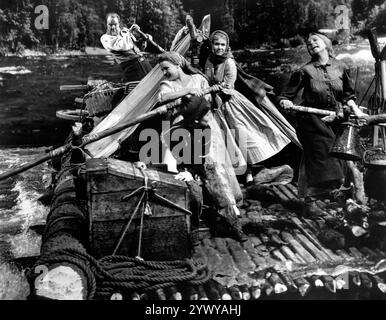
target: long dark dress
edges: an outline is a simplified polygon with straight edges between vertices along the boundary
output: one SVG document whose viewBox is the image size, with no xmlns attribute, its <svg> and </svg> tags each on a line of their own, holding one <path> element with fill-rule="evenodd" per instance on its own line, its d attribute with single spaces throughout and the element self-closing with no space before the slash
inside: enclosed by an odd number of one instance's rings
<svg viewBox="0 0 386 320">
<path fill-rule="evenodd" d="M 338 110 L 345 102 L 351 99 L 355 100 L 353 81 L 351 77 L 349 68 L 341 61 L 331 58 L 325 66 L 316 61 L 311 61 L 294 73 L 280 95 L 279 100 L 286 99 L 293 100 L 299 91 L 303 89 L 302 98 L 302 105 L 315 108 L 334 111 Z M 304 149 L 303 159 L 305 167 L 305 171 L 308 187 L 316 187 L 343 178 L 344 174 L 342 162 L 328 154 L 335 140 L 336 125 L 323 122 L 320 116 L 303 113 L 297 113 L 297 134 Z"/>
</svg>

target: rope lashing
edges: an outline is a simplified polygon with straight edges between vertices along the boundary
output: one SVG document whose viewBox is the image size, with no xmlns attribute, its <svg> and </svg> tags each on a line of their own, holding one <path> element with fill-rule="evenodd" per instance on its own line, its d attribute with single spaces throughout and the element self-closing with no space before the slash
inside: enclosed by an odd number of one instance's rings
<svg viewBox="0 0 386 320">
<path fill-rule="evenodd" d="M 107 298 L 117 291 L 130 294 L 132 291 L 149 292 L 181 284 L 187 284 L 196 286 L 204 284 L 213 276 L 206 265 L 190 259 L 173 261 L 143 261 L 145 260 L 124 256 L 107 256 L 98 260 L 88 254 L 77 249 L 68 248 L 56 251 L 39 259 L 36 265 L 48 265 L 68 263 L 73 265 L 80 269 L 87 278 L 87 294 L 86 298 L 91 300 L 95 297 L 103 297 Z"/>
</svg>

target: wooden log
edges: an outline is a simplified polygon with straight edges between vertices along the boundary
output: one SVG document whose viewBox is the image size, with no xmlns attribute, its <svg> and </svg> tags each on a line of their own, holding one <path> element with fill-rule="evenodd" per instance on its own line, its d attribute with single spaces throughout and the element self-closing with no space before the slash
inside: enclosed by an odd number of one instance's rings
<svg viewBox="0 0 386 320">
<path fill-rule="evenodd" d="M 243 249 L 239 242 L 236 241 L 232 239 L 227 239 L 227 243 L 228 245 L 229 251 L 235 262 L 238 269 L 242 272 L 250 272 L 254 270 L 255 270 L 256 266 L 253 262 L 250 257 L 247 253 L 245 249 Z"/>
<path fill-rule="evenodd" d="M 386 293 L 386 286 L 385 282 L 380 276 L 376 275 L 371 275 L 370 277 L 372 281 L 373 285 L 373 287 L 377 289 L 379 292 L 383 294 Z"/>
<path fill-rule="evenodd" d="M 180 291 L 174 286 L 173 286 L 166 288 L 165 291 L 166 294 L 170 301 L 171 300 L 182 300 L 182 295 Z"/>
<path fill-rule="evenodd" d="M 282 246 L 280 249 L 280 250 L 286 258 L 290 260 L 295 263 L 302 264 L 306 263 L 300 256 L 295 254 L 290 248 L 286 246 Z"/>
<path fill-rule="evenodd" d="M 214 280 L 210 280 L 212 281 L 212 285 L 216 288 L 221 298 L 221 300 L 232 300 L 232 298 L 228 291 L 224 288 L 225 287 L 216 281 Z"/>
<path fill-rule="evenodd" d="M 84 286 L 86 276 L 78 269 L 65 265 L 58 265 L 47 271 L 44 275 L 44 272 L 40 281 L 35 281 L 35 292 L 36 296 L 57 300 L 84 300 L 87 294 L 87 287 Z"/>
<path fill-rule="evenodd" d="M 275 260 L 271 261 L 273 262 L 278 260 L 278 261 L 286 263 L 284 262 L 288 261 L 286 259 L 280 251 L 271 246 L 269 246 L 269 242 L 272 240 L 264 233 L 260 233 L 260 236 L 261 240 L 265 246 L 266 246 L 268 251 L 270 252 L 272 256 Z"/>
<path fill-rule="evenodd" d="M 260 237 L 262 243 L 265 245 L 268 243 L 269 243 L 270 239 L 265 233 L 260 233 L 259 237 Z"/>
<path fill-rule="evenodd" d="M 198 300 L 209 300 L 207 295 L 205 291 L 203 286 L 201 285 L 199 285 L 197 286 Z"/>
<path fill-rule="evenodd" d="M 279 255 L 275 249 L 275 255 L 278 260 L 285 262 L 289 259 L 293 262 L 298 263 L 303 263 L 301 262 L 303 261 L 296 257 L 293 253 L 287 246 L 283 245 L 278 249 L 279 251 Z M 280 238 L 277 233 L 275 233 L 269 230 L 267 230 L 267 235 L 271 240 L 272 242 L 280 244 L 280 243 L 284 243 Z M 284 261 L 283 259 L 284 256 Z"/>
<path fill-rule="evenodd" d="M 371 260 L 377 261 L 375 260 L 379 260 L 383 257 L 378 256 L 378 254 L 374 252 L 374 251 L 369 248 L 364 246 L 364 247 L 359 248 L 361 252 L 363 252 L 366 256 L 367 257 Z"/>
<path fill-rule="evenodd" d="M 348 272 L 345 272 L 345 273 L 338 275 L 335 279 L 336 285 L 336 289 L 338 290 L 349 289 L 350 284 L 349 281 L 349 276 Z"/>
<path fill-rule="evenodd" d="M 300 218 L 300 219 L 297 218 L 294 220 L 293 221 L 297 226 L 300 225 L 304 228 L 304 224 L 307 225 L 307 228 L 313 233 L 317 233 L 319 230 L 318 226 L 315 224 L 309 219 L 304 218 Z M 296 219 L 300 220 L 303 224 L 299 224 L 298 222 L 294 222 L 297 221 Z"/>
<path fill-rule="evenodd" d="M 213 284 L 214 280 L 209 280 L 204 286 L 204 288 L 210 300 L 221 300 L 221 298 L 220 294 L 217 289 L 217 287 Z"/>
<path fill-rule="evenodd" d="M 260 240 L 259 241 L 260 245 L 258 247 L 254 247 L 251 240 L 249 242 L 250 238 L 249 240 L 244 242 L 243 244 L 243 248 L 245 249 L 251 260 L 255 265 L 256 269 L 261 269 L 266 268 L 275 262 L 274 261 L 270 256 L 264 257 L 259 254 L 259 252 L 262 244 Z"/>
<path fill-rule="evenodd" d="M 350 285 L 355 286 L 353 287 L 360 288 L 361 286 L 361 279 L 359 273 L 360 272 L 354 271 L 350 271 L 349 274 Z"/>
<path fill-rule="evenodd" d="M 386 258 L 386 253 L 379 249 L 380 248 L 377 248 L 373 249 L 374 252 L 382 258 Z"/>
<path fill-rule="evenodd" d="M 156 299 L 157 300 L 167 300 L 165 293 L 163 289 L 158 289 L 154 292 Z"/>
<path fill-rule="evenodd" d="M 324 285 L 324 286 L 328 291 L 332 293 L 336 293 L 336 283 L 334 279 L 329 275 L 323 275 L 319 278 L 323 281 Z"/>
<path fill-rule="evenodd" d="M 334 251 L 345 260 L 348 261 L 353 259 L 354 258 L 350 256 L 346 251 L 342 249 L 339 249 Z"/>
<path fill-rule="evenodd" d="M 357 167 L 353 161 L 346 161 L 347 166 L 351 173 L 352 177 L 355 187 L 355 197 L 357 201 L 361 204 L 366 205 L 368 200 L 368 199 L 365 192 L 364 183 L 364 179 L 363 174 Z"/>
<path fill-rule="evenodd" d="M 147 293 L 141 293 L 140 296 L 140 300 L 146 301 L 149 300 L 149 297 Z"/>
<path fill-rule="evenodd" d="M 263 270 L 253 274 L 252 277 L 253 277 L 252 286 L 255 286 L 261 288 L 259 289 L 263 289 L 264 286 L 266 281 L 265 276 L 265 270 L 264 272 Z"/>
<path fill-rule="evenodd" d="M 213 240 L 209 238 L 205 238 L 202 240 L 202 244 L 207 247 L 217 248 L 216 247 L 216 243 L 214 239 Z"/>
<path fill-rule="evenodd" d="M 279 188 L 276 187 L 278 186 L 273 186 L 272 189 L 273 193 L 282 201 L 287 202 L 290 200 Z"/>
<path fill-rule="evenodd" d="M 299 294 L 303 297 L 305 297 L 309 292 L 311 288 L 311 286 L 309 282 L 304 278 L 300 277 L 301 278 L 294 279 L 294 281 L 296 285 L 298 288 Z"/>
<path fill-rule="evenodd" d="M 252 236 L 250 237 L 249 238 L 249 239 L 252 243 L 254 247 L 258 247 L 258 246 L 262 245 L 262 241 L 257 237 L 256 236 Z"/>
<path fill-rule="evenodd" d="M 320 200 L 316 200 L 315 203 L 320 209 L 325 211 L 327 207 L 327 205 L 324 201 Z"/>
<path fill-rule="evenodd" d="M 255 300 L 259 299 L 261 295 L 261 290 L 260 286 L 251 286 L 250 289 L 251 298 Z"/>
<path fill-rule="evenodd" d="M 284 241 L 288 242 L 291 248 L 295 251 L 308 263 L 312 263 L 316 262 L 316 259 L 304 248 L 294 239 L 290 233 L 283 231 L 281 233 L 281 237 Z"/>
<path fill-rule="evenodd" d="M 188 286 L 184 286 L 183 294 L 182 296 L 184 300 L 198 300 L 199 298 L 198 294 L 194 287 L 190 285 L 186 285 Z"/>
<path fill-rule="evenodd" d="M 285 292 L 288 290 L 284 283 L 277 273 L 273 272 L 267 272 L 266 277 L 269 282 L 270 282 L 274 289 L 274 293 L 276 294 L 280 294 Z"/>
<path fill-rule="evenodd" d="M 263 291 L 267 297 L 271 296 L 274 291 L 274 289 L 270 282 L 269 281 L 265 281 L 262 288 Z"/>
<path fill-rule="evenodd" d="M 316 288 L 320 288 L 324 287 L 324 283 L 323 282 L 318 275 L 312 275 L 309 280 L 312 285 Z"/>
<path fill-rule="evenodd" d="M 250 300 L 251 296 L 251 294 L 250 293 L 247 285 L 243 285 L 239 286 L 239 289 L 242 295 L 242 300 Z"/>
<path fill-rule="evenodd" d="M 329 253 L 316 238 L 316 237 L 306 230 L 302 223 L 298 218 L 294 217 L 291 220 L 307 238 L 310 242 L 320 250 L 327 258 L 332 260 L 334 261 L 338 261 L 337 257 Z M 306 219 L 302 220 L 310 227 L 315 230 L 311 230 L 314 232 L 317 232 L 317 230 L 313 228 L 312 224 Z"/>
<path fill-rule="evenodd" d="M 222 254 L 229 254 L 228 248 L 226 242 L 227 241 L 223 238 L 216 237 L 212 240 L 215 242 L 215 248 Z"/>
<path fill-rule="evenodd" d="M 360 272 L 359 275 L 361 280 L 362 288 L 366 290 L 371 290 L 373 287 L 372 282 L 368 275 L 366 273 L 362 272 Z"/>
<path fill-rule="evenodd" d="M 287 184 L 286 186 L 292 193 L 297 199 L 298 197 L 298 189 L 291 183 Z"/>
<path fill-rule="evenodd" d="M 228 290 L 232 298 L 232 300 L 242 300 L 242 294 L 237 286 L 231 286 Z"/>
<path fill-rule="evenodd" d="M 302 245 L 317 259 L 321 261 L 328 261 L 330 260 L 328 256 L 327 256 L 321 251 L 312 243 L 302 234 L 298 230 L 294 230 L 294 236 L 297 241 Z"/>
<path fill-rule="evenodd" d="M 288 289 L 289 292 L 294 293 L 298 291 L 298 287 L 297 286 L 293 280 L 290 276 L 282 272 L 278 272 L 279 277 L 280 277 L 285 285 Z"/>
<path fill-rule="evenodd" d="M 279 249 L 275 249 L 271 251 L 271 255 L 276 259 L 281 262 L 282 262 L 286 263 L 287 261 L 287 260 L 283 254 L 281 253 Z"/>
<path fill-rule="evenodd" d="M 123 300 L 123 297 L 121 293 L 113 293 L 110 298 L 110 300 Z"/>
<path fill-rule="evenodd" d="M 292 200 L 297 197 L 290 191 L 290 190 L 285 187 L 287 186 L 281 185 L 277 185 L 276 187 L 290 200 Z"/>
<path fill-rule="evenodd" d="M 364 256 L 358 249 L 354 247 L 352 247 L 348 248 L 348 249 L 353 256 L 358 259 L 363 259 L 364 257 Z"/>
<path fill-rule="evenodd" d="M 141 299 L 140 295 L 136 292 L 133 292 L 131 295 L 131 300 L 141 300 Z"/>
<path fill-rule="evenodd" d="M 334 260 L 337 262 L 342 262 L 344 259 L 338 255 L 336 254 L 330 249 L 325 248 L 324 250 L 330 255 L 328 256 L 334 256 L 335 258 Z"/>
</svg>

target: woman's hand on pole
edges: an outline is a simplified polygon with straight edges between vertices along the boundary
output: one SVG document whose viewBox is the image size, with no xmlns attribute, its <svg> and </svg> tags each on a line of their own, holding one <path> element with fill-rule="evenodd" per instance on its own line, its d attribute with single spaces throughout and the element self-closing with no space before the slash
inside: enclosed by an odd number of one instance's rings
<svg viewBox="0 0 386 320">
<path fill-rule="evenodd" d="M 346 103 L 346 104 L 350 109 L 352 114 L 359 118 L 364 118 L 368 116 L 368 115 L 361 110 L 360 111 L 360 107 L 352 100 L 348 100 Z"/>
<path fill-rule="evenodd" d="M 281 107 L 285 110 L 291 110 L 293 108 L 294 104 L 293 105 L 292 101 L 285 99 L 283 100 L 281 100 L 279 104 L 280 104 Z"/>
</svg>

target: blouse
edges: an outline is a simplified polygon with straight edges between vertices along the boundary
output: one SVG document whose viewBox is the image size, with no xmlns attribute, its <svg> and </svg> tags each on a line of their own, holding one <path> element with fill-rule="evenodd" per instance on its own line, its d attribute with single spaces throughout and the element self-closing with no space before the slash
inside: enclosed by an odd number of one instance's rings
<svg viewBox="0 0 386 320">
<path fill-rule="evenodd" d="M 340 103 L 344 104 L 350 99 L 355 100 L 354 85 L 350 70 L 344 62 L 334 59 L 330 59 L 324 66 L 317 61 L 311 61 L 297 71 L 293 73 L 288 84 L 280 95 L 279 100 L 288 99 L 293 100 L 299 91 L 304 88 L 302 97 L 305 106 L 329 110 L 336 110 Z"/>
</svg>

